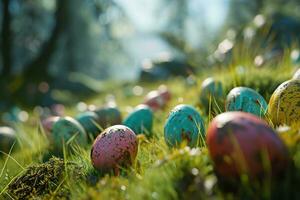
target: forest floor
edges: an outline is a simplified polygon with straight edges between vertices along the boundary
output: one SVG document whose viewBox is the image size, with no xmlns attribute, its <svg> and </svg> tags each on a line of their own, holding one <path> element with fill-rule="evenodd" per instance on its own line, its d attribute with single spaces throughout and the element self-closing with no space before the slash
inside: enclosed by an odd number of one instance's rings
<svg viewBox="0 0 300 200">
<path fill-rule="evenodd" d="M 244 67 L 231 67 L 215 70 L 202 70 L 195 78 L 196 84 L 188 84 L 184 78 L 175 78 L 163 83 L 168 86 L 172 94 L 172 99 L 164 110 L 155 112 L 154 118 L 153 137 L 147 138 L 142 135 L 138 135 L 139 145 L 137 158 L 132 168 L 122 170 L 121 175 L 117 176 L 101 174 L 93 168 L 90 158 L 91 144 L 83 147 L 76 147 L 72 153 L 64 152 L 61 159 L 49 155 L 49 143 L 44 134 L 40 131 L 38 117 L 32 110 L 29 120 L 25 123 L 14 124 L 18 134 L 19 146 L 9 155 L 2 155 L 0 159 L 0 196 L 4 199 L 20 199 L 24 198 L 51 199 L 144 199 L 269 199 L 300 199 L 300 137 L 297 129 L 279 134 L 289 148 L 289 154 L 291 161 L 288 168 L 282 176 L 259 182 L 252 182 L 245 178 L 238 183 L 232 183 L 234 190 L 228 190 L 217 177 L 213 169 L 213 165 L 206 147 L 192 148 L 184 147 L 176 149 L 169 149 L 164 140 L 163 131 L 165 121 L 171 109 L 181 103 L 194 105 L 201 114 L 207 127 L 213 116 L 204 112 L 202 108 L 198 105 L 201 82 L 206 78 L 211 76 L 223 82 L 225 96 L 234 86 L 245 86 L 255 89 L 268 101 L 274 90 L 283 82 L 291 78 L 295 69 L 287 58 L 276 66 L 268 66 L 257 68 L 248 63 L 242 63 Z M 138 83 L 115 89 L 87 100 L 83 99 L 87 104 L 101 105 L 104 101 L 106 95 L 111 93 L 115 96 L 124 118 L 127 114 L 128 106 L 135 106 L 143 102 L 143 96 L 135 96 L 130 89 L 137 84 L 144 88 L 144 94 L 151 90 L 156 89 L 163 82 L 148 83 Z M 75 105 L 66 109 L 66 115 L 75 116 L 78 112 Z"/>
</svg>

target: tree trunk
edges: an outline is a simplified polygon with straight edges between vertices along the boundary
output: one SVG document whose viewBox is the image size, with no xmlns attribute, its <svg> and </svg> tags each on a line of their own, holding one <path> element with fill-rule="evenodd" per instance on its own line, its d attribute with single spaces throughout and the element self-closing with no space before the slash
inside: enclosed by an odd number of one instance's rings
<svg viewBox="0 0 300 200">
<path fill-rule="evenodd" d="M 67 1 L 63 0 L 56 0 L 56 4 L 57 6 L 55 16 L 55 22 L 56 22 L 49 39 L 44 43 L 37 57 L 30 63 L 26 66 L 25 65 L 25 69 L 23 73 L 23 77 L 26 79 L 27 78 L 40 80 L 47 76 L 48 72 L 48 68 L 53 54 L 57 46 L 58 41 L 60 37 L 64 30 L 64 13 L 67 7 Z"/>
<path fill-rule="evenodd" d="M 3 16 L 2 31 L 1 36 L 2 34 L 2 58 L 3 62 L 2 75 L 3 76 L 5 77 L 10 75 L 11 71 L 11 28 L 10 23 L 11 25 L 11 17 L 9 9 L 10 0 L 3 0 Z"/>
</svg>

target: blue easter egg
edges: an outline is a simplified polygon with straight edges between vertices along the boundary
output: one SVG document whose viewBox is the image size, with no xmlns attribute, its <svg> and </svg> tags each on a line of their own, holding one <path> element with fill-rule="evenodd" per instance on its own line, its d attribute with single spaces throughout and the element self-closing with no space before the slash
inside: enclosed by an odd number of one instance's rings
<svg viewBox="0 0 300 200">
<path fill-rule="evenodd" d="M 145 135 L 149 136 L 151 135 L 153 120 L 153 113 L 149 106 L 145 105 L 139 105 L 130 113 L 124 121 L 123 124 L 127 126 L 133 130 L 136 134 L 144 133 Z"/>
<path fill-rule="evenodd" d="M 63 145 L 66 144 L 71 144 L 76 143 L 80 145 L 85 145 L 87 142 L 87 138 L 86 133 L 84 129 L 80 124 L 80 123 L 71 117 L 63 117 L 53 124 L 52 132 L 52 136 L 51 138 L 54 145 L 55 149 L 60 150 L 62 150 Z"/>
<path fill-rule="evenodd" d="M 117 125 L 121 124 L 122 120 L 122 118 L 121 113 L 117 107 L 111 106 L 103 106 L 105 107 L 101 107 L 95 110 L 95 114 L 96 113 L 98 117 L 98 121 L 97 121 L 100 126 L 104 129 L 108 127 L 113 125 Z"/>
<path fill-rule="evenodd" d="M 177 106 L 171 111 L 167 120 L 165 124 L 164 131 L 164 137 L 166 142 L 170 147 L 174 147 L 179 146 L 183 141 L 187 142 L 187 145 L 193 147 L 203 144 L 203 142 L 205 139 L 205 132 L 204 123 L 202 118 L 199 113 L 193 106 L 187 105 L 182 104 Z"/>
<path fill-rule="evenodd" d="M 267 110 L 267 106 L 268 106 L 264 98 L 258 93 L 254 90 L 250 88 L 244 87 L 236 87 L 231 90 L 227 96 L 226 103 L 226 110 L 229 111 L 241 111 L 254 114 L 254 115 L 259 116 L 264 116 Z"/>
<path fill-rule="evenodd" d="M 89 111 L 90 112 L 86 112 L 79 114 L 76 118 L 76 119 L 82 126 L 89 135 L 90 133 L 92 137 L 95 137 L 101 132 L 100 127 L 97 123 L 98 117 L 96 113 Z"/>
<path fill-rule="evenodd" d="M 201 86 L 200 101 L 203 106 L 209 106 L 209 104 L 212 104 L 216 102 L 220 101 L 223 95 L 223 89 L 222 84 L 221 82 L 210 77 L 204 80 Z"/>
</svg>

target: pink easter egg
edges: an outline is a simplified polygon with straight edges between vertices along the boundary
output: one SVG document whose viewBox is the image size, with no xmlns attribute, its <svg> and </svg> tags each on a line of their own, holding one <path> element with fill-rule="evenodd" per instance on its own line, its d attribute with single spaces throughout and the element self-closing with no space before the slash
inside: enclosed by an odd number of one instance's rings
<svg viewBox="0 0 300 200">
<path fill-rule="evenodd" d="M 110 170 L 114 170 L 118 172 L 121 167 L 127 167 L 132 165 L 136 157 L 138 148 L 138 144 L 136 136 L 134 132 L 129 128 L 125 126 L 121 125 L 116 125 L 110 127 L 106 129 L 95 139 L 91 152 L 91 160 L 93 165 L 96 169 L 105 171 Z"/>
</svg>

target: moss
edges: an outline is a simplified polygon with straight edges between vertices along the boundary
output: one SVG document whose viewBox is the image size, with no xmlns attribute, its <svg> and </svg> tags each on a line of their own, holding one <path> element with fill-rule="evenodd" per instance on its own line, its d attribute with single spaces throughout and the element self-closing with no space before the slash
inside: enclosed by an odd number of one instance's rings
<svg viewBox="0 0 300 200">
<path fill-rule="evenodd" d="M 25 172 L 18 177 L 14 179 L 12 183 L 8 187 L 8 193 L 13 197 L 19 199 L 30 199 L 35 197 L 39 197 L 43 199 L 47 199 L 50 197 L 64 199 L 69 199 L 70 193 L 66 186 L 60 184 L 65 181 L 66 175 L 65 164 L 63 160 L 55 157 L 52 157 L 48 162 L 31 166 L 27 168 Z M 80 173 L 80 167 L 75 165 L 72 163 L 68 163 L 67 166 L 72 168 L 72 170 L 68 169 L 75 175 L 75 179 L 82 177 L 83 174 Z"/>
</svg>

